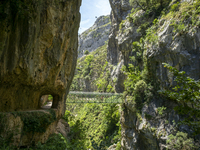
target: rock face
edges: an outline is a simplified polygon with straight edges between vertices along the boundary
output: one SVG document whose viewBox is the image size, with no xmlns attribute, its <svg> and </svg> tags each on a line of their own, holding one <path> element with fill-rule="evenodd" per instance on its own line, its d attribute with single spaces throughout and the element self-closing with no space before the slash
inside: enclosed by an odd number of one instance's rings
<svg viewBox="0 0 200 150">
<path fill-rule="evenodd" d="M 31 11 L 30 12 L 25 10 L 22 15 L 17 9 L 15 14 L 12 13 L 12 4 L 6 3 L 5 5 L 7 8 L 6 13 L 6 18 L 1 21 L 0 37 L 1 43 L 0 56 L 1 54 L 0 65 L 1 74 L 0 77 L 0 95 L 1 97 L 0 110 L 4 112 L 13 111 L 39 109 L 39 101 L 42 95 L 50 94 L 54 97 L 53 108 L 58 108 L 63 112 L 63 107 L 66 96 L 74 74 L 74 70 L 76 65 L 78 40 L 77 37 L 80 18 L 79 9 L 81 2 L 80 0 L 71 1 L 65 0 L 54 0 L 52 1 L 44 0 L 39 3 L 34 0 L 30 2 L 24 2 Z"/>
<path fill-rule="evenodd" d="M 152 28 L 153 31 L 156 31 L 154 37 L 151 37 L 150 42 L 146 39 L 145 43 L 145 51 L 143 54 L 146 58 L 148 69 L 148 75 L 151 76 L 152 82 L 156 83 L 156 89 L 168 89 L 175 85 L 173 81 L 174 77 L 162 64 L 163 62 L 167 63 L 181 71 L 185 71 L 187 75 L 195 79 L 200 79 L 200 39 L 199 41 L 200 34 L 199 25 L 191 25 L 190 19 L 183 21 L 186 27 L 186 31 L 184 30 L 180 31 L 175 28 L 167 17 L 165 18 L 160 16 L 155 30 Z M 141 110 L 141 117 L 136 110 L 136 105 L 130 101 L 126 101 L 121 116 L 121 125 L 122 129 L 121 133 L 122 137 L 121 144 L 123 150 L 163 150 L 167 148 L 166 141 L 170 134 L 174 133 L 175 123 L 182 120 L 182 116 L 176 114 L 173 108 L 179 105 L 173 101 L 167 100 L 156 95 L 157 91 L 155 91 L 154 95 L 148 104 L 145 103 Z M 132 42 L 138 42 L 142 36 L 141 32 L 138 32 L 139 27 L 144 23 L 153 22 L 154 18 L 152 16 L 145 19 L 145 13 L 142 9 L 133 14 L 132 18 L 137 18 L 134 23 L 128 14 L 132 8 L 130 6 L 127 0 L 109 0 L 112 8 L 111 21 L 111 32 L 109 36 L 108 49 L 108 61 L 112 64 L 117 65 L 116 69 L 113 70 L 112 77 L 117 79 L 115 89 L 118 93 L 124 90 L 121 85 L 123 84 L 125 77 L 120 69 L 124 65 L 128 66 L 130 63 L 140 68 L 142 63 L 132 62 L 129 57 L 133 56 L 137 57 L 136 53 L 132 51 Z M 186 132 L 190 135 L 191 131 L 188 126 L 180 125 L 177 130 Z M 159 113 L 159 109 L 163 107 L 167 108 L 162 113 Z M 170 19 L 174 19 L 178 25 L 181 21 L 171 17 Z M 192 1 L 187 1 L 187 5 L 192 5 Z M 155 42 L 151 39 L 155 37 Z"/>
<path fill-rule="evenodd" d="M 135 105 L 131 103 L 127 102 L 124 105 L 124 111 L 122 111 L 121 116 L 121 120 L 120 118 L 122 129 L 121 134 L 122 138 L 121 141 L 121 145 L 123 150 L 144 150 L 142 149 L 149 150 L 162 150 L 166 149 L 166 141 L 170 133 L 174 132 L 175 127 L 174 123 L 180 121 L 181 119 L 179 115 L 177 115 L 173 109 L 177 105 L 172 102 L 169 101 L 167 102 L 163 100 L 159 99 L 159 101 L 157 100 L 152 100 L 149 104 L 144 106 L 142 109 L 142 113 L 141 118 L 137 116 Z M 162 112 L 164 113 L 159 115 L 158 108 L 163 106 L 167 106 L 167 110 Z M 181 126 L 180 130 L 189 131 L 188 127 Z"/>
<path fill-rule="evenodd" d="M 154 75 L 160 83 L 160 89 L 170 87 L 174 84 L 173 80 L 173 76 L 163 67 L 162 62 L 164 62 L 176 67 L 178 70 L 185 71 L 187 75 L 196 80 L 200 79 L 200 50 L 199 52 L 200 46 L 200 30 L 198 26 L 192 27 L 189 28 L 187 32 L 177 33 L 179 32 L 173 33 L 174 28 L 170 26 L 170 24 L 169 20 L 161 20 L 163 23 L 159 26 L 164 30 L 157 33 L 159 39 L 158 44 L 152 45 L 148 45 L 151 46 L 147 48 L 147 53 L 148 59 L 151 65 L 151 69 L 154 74 Z"/>
<path fill-rule="evenodd" d="M 123 92 L 124 90 L 124 85 L 123 85 L 125 77 L 121 71 L 121 67 L 124 65 L 124 61 L 126 61 L 126 59 L 124 59 L 122 53 L 122 49 L 118 43 L 118 39 L 117 38 L 120 24 L 126 17 L 130 12 L 132 8 L 129 3 L 129 0 L 109 0 L 112 9 L 111 14 L 111 29 L 110 31 L 108 44 L 107 61 L 114 65 L 118 66 L 116 67 L 117 69 L 112 72 L 112 78 L 115 79 L 113 78 L 118 79 L 114 82 L 116 82 L 115 87 L 115 91 L 119 93 Z"/>
<path fill-rule="evenodd" d="M 39 125 L 35 123 L 38 117 L 33 115 L 47 114 L 47 117 L 51 117 L 49 112 L 45 110 L 40 110 L 38 111 L 34 110 L 36 111 L 23 112 L 19 112 L 17 113 L 22 113 L 23 116 L 13 113 L 0 113 L 0 118 L 2 122 L 3 120 L 3 126 L 1 123 L 0 126 L 1 127 L 0 134 L 6 142 L 19 147 L 22 146 L 30 146 L 33 144 L 37 144 L 38 142 L 45 143 L 49 136 L 53 133 L 60 133 L 64 136 L 67 137 L 67 133 L 69 133 L 69 126 L 63 119 L 59 119 L 55 120 L 48 125 L 45 129 L 44 132 L 39 132 L 43 130 L 43 125 L 45 125 L 44 118 L 39 121 Z M 25 121 L 24 123 L 23 117 L 29 115 L 30 119 L 29 125 Z M 55 109 L 55 117 L 58 118 L 58 110 Z M 31 116 L 35 117 L 36 119 L 31 118 Z M 37 132 L 33 132 L 36 128 Z M 32 128 L 31 125 L 36 125 Z M 6 131 L 2 132 L 2 130 L 3 129 Z M 29 119 L 27 116 L 26 119 Z M 2 143 L 1 142 L 0 147 Z M 26 131 L 28 130 L 29 132 Z M 2 142 L 2 138 L 1 139 Z"/>
<path fill-rule="evenodd" d="M 130 12 L 132 8 L 129 3 L 129 0 L 109 0 L 112 9 L 111 14 L 111 30 L 109 35 L 108 50 L 107 58 L 110 63 L 115 65 L 120 61 L 122 56 L 120 52 L 120 49 L 118 45 L 118 41 L 116 37 L 117 37 L 120 23 L 121 23 L 123 19 L 124 21 L 126 17 Z"/>
<path fill-rule="evenodd" d="M 40 109 L 40 100 L 42 96 L 51 94 L 53 97 L 53 102 L 52 107 L 56 112 L 56 119 L 42 135 L 36 133 L 30 136 L 21 134 L 19 134 L 17 145 L 21 142 L 21 145 L 26 145 L 27 142 L 34 141 L 37 143 L 39 141 L 44 142 L 48 137 L 48 135 L 53 133 L 58 120 L 63 114 L 65 110 L 65 102 L 74 73 L 77 58 L 78 36 L 78 31 L 80 19 L 79 9 L 81 4 L 81 0 L 43 0 L 40 1 L 34 0 L 29 1 L 5 1 L 0 3 L 1 7 L 0 38 L 0 89 L 0 112 L 16 112 L 21 111 L 25 112 Z M 11 121 L 7 126 L 9 130 L 16 127 L 22 129 L 23 125 L 19 116 L 17 117 L 9 113 L 5 113 Z"/>
<path fill-rule="evenodd" d="M 88 50 L 90 52 L 94 51 L 99 47 L 103 46 L 108 39 L 110 27 L 111 25 L 110 18 L 109 14 L 108 16 L 101 16 L 95 21 L 94 25 L 80 35 L 79 36 L 79 42 L 78 53 L 78 57 L 82 57 L 83 56 L 85 51 Z"/>
</svg>

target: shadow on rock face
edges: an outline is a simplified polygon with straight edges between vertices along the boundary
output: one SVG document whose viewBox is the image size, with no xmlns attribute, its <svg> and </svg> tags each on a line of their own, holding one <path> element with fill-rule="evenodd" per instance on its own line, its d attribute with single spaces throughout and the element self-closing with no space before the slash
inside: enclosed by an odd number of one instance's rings
<svg viewBox="0 0 200 150">
<path fill-rule="evenodd" d="M 18 125 L 19 125 L 21 133 L 13 136 L 14 144 L 19 145 L 19 143 L 26 145 L 29 141 L 33 141 L 32 137 L 36 137 L 35 142 L 41 141 L 43 144 L 50 134 L 54 132 L 54 128 L 61 117 L 64 114 L 66 97 L 68 93 L 71 82 L 73 78 L 76 65 L 78 41 L 78 31 L 80 20 L 80 16 L 79 9 L 81 4 L 81 0 L 66 1 L 60 0 L 44 0 L 42 1 L 32 0 L 30 1 L 22 1 L 15 7 L 15 11 L 12 9 L 14 1 L 2 3 L 0 5 L 4 4 L 6 16 L 0 21 L 0 102 L 0 110 L 2 114 L 9 115 L 4 122 L 6 124 L 4 132 L 12 131 Z M 13 115 L 19 112 L 28 113 L 33 111 L 37 111 L 43 116 L 48 115 L 47 110 L 41 110 L 41 96 L 47 94 L 51 94 L 53 97 L 51 109 L 55 111 L 56 120 L 52 121 L 51 123 L 47 119 L 48 126 L 45 125 L 46 131 L 39 133 L 35 131 L 24 134 L 25 126 L 22 125 L 28 120 L 19 115 Z M 35 118 L 37 120 L 38 116 L 36 114 L 35 117 L 29 120 L 30 124 L 34 124 L 33 128 L 38 126 L 39 122 L 34 122 Z M 4 135 L 3 130 L 0 134 L 0 135 Z"/>
</svg>

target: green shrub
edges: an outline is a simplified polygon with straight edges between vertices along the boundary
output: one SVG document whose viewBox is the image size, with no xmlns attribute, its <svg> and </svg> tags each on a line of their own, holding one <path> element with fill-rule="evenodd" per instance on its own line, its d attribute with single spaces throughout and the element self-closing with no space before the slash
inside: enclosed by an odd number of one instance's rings
<svg viewBox="0 0 200 150">
<path fill-rule="evenodd" d="M 53 96 L 51 95 L 49 95 L 48 98 L 48 100 L 53 100 Z"/>
<path fill-rule="evenodd" d="M 171 0 L 158 0 L 160 1 L 154 0 L 149 1 L 151 0 L 129 0 L 131 6 L 135 7 L 135 5 L 139 7 L 141 9 L 145 11 L 151 10 L 156 8 L 157 6 L 157 10 L 165 8 L 163 7 L 167 5 L 168 5 Z"/>
<path fill-rule="evenodd" d="M 144 22 L 146 23 L 141 24 L 137 30 L 137 32 L 142 34 L 143 36 L 146 35 L 146 31 L 150 25 L 150 23 L 148 22 Z"/>
<path fill-rule="evenodd" d="M 84 65 L 85 63 L 83 70 L 83 77 L 85 77 L 91 73 L 91 64 L 93 60 L 94 56 L 92 55 L 87 55 L 84 61 Z"/>
<path fill-rule="evenodd" d="M 175 27 L 174 28 L 173 32 L 176 33 L 174 32 L 182 33 L 186 31 L 186 25 L 185 27 L 184 23 L 181 22 L 177 23 L 174 19 L 170 25 L 171 26 Z"/>
<path fill-rule="evenodd" d="M 85 53 L 83 54 L 88 55 L 89 53 L 89 51 L 87 50 L 83 52 Z"/>
<path fill-rule="evenodd" d="M 65 150 L 67 147 L 67 142 L 65 138 L 60 134 L 54 134 L 50 136 L 45 144 L 41 144 L 40 141 L 37 145 L 35 149 L 33 146 L 33 149 L 42 150 L 56 150 L 54 149 L 59 150 Z M 29 148 L 28 148 L 29 150 L 31 149 Z"/>
<path fill-rule="evenodd" d="M 119 141 L 116 146 L 116 150 L 121 150 L 121 145 Z"/>
<path fill-rule="evenodd" d="M 171 11 L 178 11 L 179 6 L 179 2 L 177 2 L 177 3 L 172 5 L 171 7 Z"/>
<path fill-rule="evenodd" d="M 200 80 L 195 81 L 195 80 L 189 77 L 185 76 L 185 72 L 184 71 L 180 71 L 180 72 L 175 68 L 169 65 L 170 64 L 163 63 L 166 68 L 170 70 L 174 75 L 175 77 L 174 81 L 175 81 L 177 85 L 171 89 L 162 90 L 158 91 L 161 94 L 179 103 L 179 106 L 178 106 L 174 108 L 177 113 L 181 115 L 185 115 L 185 119 L 182 121 L 178 123 L 180 124 L 184 124 L 189 126 L 193 130 L 193 134 L 196 135 L 196 134 L 200 134 L 200 92 Z"/>
<path fill-rule="evenodd" d="M 124 26 L 125 20 L 122 20 L 122 21 L 119 26 L 120 31 Z"/>
<path fill-rule="evenodd" d="M 134 92 L 139 94 L 144 93 L 144 92 L 147 87 L 147 85 L 145 81 L 141 80 L 139 80 L 135 85 L 134 91 L 136 91 Z"/>
<path fill-rule="evenodd" d="M 141 110 L 145 101 L 148 101 L 152 96 L 152 92 L 151 94 L 152 88 L 151 84 L 147 84 L 146 80 L 145 82 L 146 75 L 144 75 L 146 71 L 146 69 L 143 70 L 142 73 L 135 67 L 131 64 L 130 63 L 128 68 L 124 66 L 123 69 L 123 70 L 127 76 L 127 78 L 124 83 L 125 87 L 125 93 L 124 91 L 125 96 L 128 95 L 132 97 L 128 99 L 132 99 L 131 101 L 136 105 L 135 107 L 138 111 L 142 111 Z"/>
<path fill-rule="evenodd" d="M 130 59 L 131 60 L 134 62 L 137 61 L 137 62 L 141 62 L 143 59 L 143 50 L 144 52 L 143 45 L 139 42 L 133 42 L 132 45 L 133 45 L 132 52 L 135 52 L 137 54 L 135 56 L 131 56 Z"/>
<path fill-rule="evenodd" d="M 158 19 L 156 19 L 158 18 L 154 19 L 153 23 L 154 25 L 158 24 Z"/>
<path fill-rule="evenodd" d="M 188 138 L 187 133 L 179 132 L 177 132 L 176 135 L 172 135 L 172 134 L 168 136 L 167 145 L 167 149 L 172 150 L 193 150 L 195 148 L 194 141 L 192 138 Z"/>
<path fill-rule="evenodd" d="M 156 26 L 152 26 L 146 30 L 146 39 L 145 40 L 153 44 L 156 44 L 158 41 L 157 28 Z"/>
<path fill-rule="evenodd" d="M 166 110 L 166 107 L 162 106 L 163 107 L 158 107 L 157 110 L 158 114 L 161 115 L 162 115 L 164 110 Z"/>
<path fill-rule="evenodd" d="M 40 133 L 44 133 L 49 125 L 56 120 L 56 115 L 54 110 L 52 109 L 48 110 L 47 111 L 47 112 L 38 111 L 28 112 L 13 112 L 13 115 L 16 116 L 20 116 L 24 124 L 23 128 L 23 132 L 28 133 L 32 133 L 32 134 L 36 132 Z"/>
<path fill-rule="evenodd" d="M 70 132 L 68 135 L 69 139 L 67 142 L 67 148 L 69 149 L 73 149 L 77 150 L 82 149 L 106 149 L 111 145 L 120 141 L 120 137 L 121 131 L 119 119 L 120 116 L 119 107 L 117 104 L 82 104 L 82 105 L 74 107 L 74 109 L 70 109 L 74 112 L 66 112 L 66 116 L 68 116 L 68 120 L 70 125 Z"/>
</svg>

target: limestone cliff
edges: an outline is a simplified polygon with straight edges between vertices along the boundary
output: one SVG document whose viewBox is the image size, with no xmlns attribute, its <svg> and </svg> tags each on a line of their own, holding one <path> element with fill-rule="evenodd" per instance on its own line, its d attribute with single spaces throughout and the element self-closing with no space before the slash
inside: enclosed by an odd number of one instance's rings
<svg viewBox="0 0 200 150">
<path fill-rule="evenodd" d="M 121 54 L 117 43 L 118 43 L 116 38 L 118 33 L 119 28 L 119 24 L 123 21 L 121 20 L 125 20 L 127 15 L 129 14 L 132 8 L 129 3 L 129 0 L 109 0 L 112 9 L 111 14 L 111 31 L 109 36 L 108 51 L 107 57 L 108 61 L 112 64 L 117 64 L 121 59 Z"/>
<path fill-rule="evenodd" d="M 39 1 L 35 0 L 27 1 L 14 1 L 10 0 L 0 2 L 0 11 L 1 15 L 0 30 L 0 72 L 1 70 L 0 79 L 0 112 L 6 112 L 27 111 L 40 109 L 40 100 L 41 96 L 51 94 L 53 97 L 53 103 L 52 108 L 55 108 L 57 120 L 61 117 L 65 109 L 65 102 L 74 73 L 77 58 L 78 36 L 78 32 L 80 17 L 79 8 L 81 4 L 81 0 L 43 0 Z M 25 139 L 22 134 L 19 139 L 22 145 L 34 139 Z M 44 134 L 45 140 L 52 131 L 52 130 L 48 134 Z M 17 121 L 19 123 L 23 126 L 23 122 Z M 10 120 L 14 120 L 12 114 Z M 12 124 L 12 129 L 14 126 L 18 124 Z"/>
<path fill-rule="evenodd" d="M 110 27 L 111 26 L 110 17 L 109 15 L 105 16 L 101 16 L 98 18 L 96 20 L 93 26 L 86 30 L 86 31 L 79 35 L 79 42 L 78 53 L 78 57 L 82 57 L 84 54 L 84 52 L 88 50 L 90 52 L 94 51 L 95 50 L 99 47 L 103 46 L 108 39 Z"/>
<path fill-rule="evenodd" d="M 109 0 L 112 9 L 111 14 L 111 28 L 109 36 L 108 46 L 107 59 L 110 63 L 117 66 L 115 70 L 113 70 L 111 74 L 112 74 L 113 80 L 116 79 L 117 79 L 115 86 L 116 93 L 117 92 L 123 92 L 124 90 L 124 86 L 123 84 L 124 80 L 124 76 L 122 72 L 120 70 L 124 63 L 124 60 L 127 60 L 125 59 L 123 59 L 123 55 L 122 54 L 120 46 L 119 48 L 117 37 L 119 29 L 119 26 L 123 19 L 124 21 L 126 17 L 130 12 L 132 8 L 129 3 L 129 0 Z"/>
<path fill-rule="evenodd" d="M 174 111 L 173 107 L 180 105 L 174 101 L 161 97 L 157 92 L 158 89 L 169 89 L 175 85 L 174 76 L 161 64 L 164 62 L 169 64 L 175 67 L 179 70 L 185 71 L 187 75 L 195 79 L 200 79 L 200 58 L 199 47 L 200 43 L 199 38 L 200 33 L 198 20 L 199 16 L 198 9 L 199 5 L 198 1 L 180 1 L 180 3 L 173 1 L 163 4 L 166 8 L 162 11 L 158 10 L 155 7 L 148 11 L 142 10 L 140 6 L 130 6 L 129 0 L 110 0 L 111 8 L 112 6 L 111 29 L 108 45 L 108 61 L 113 64 L 117 65 L 117 69 L 114 69 L 112 73 L 113 78 L 116 77 L 117 81 L 115 87 L 116 91 L 123 91 L 122 85 L 126 77 L 122 72 L 121 69 L 124 64 L 130 70 L 129 64 L 133 64 L 132 69 L 138 69 L 142 71 L 137 74 L 140 79 L 132 85 L 134 94 L 141 83 L 146 83 L 143 89 L 139 90 L 140 95 L 139 97 L 141 106 L 138 103 L 136 95 L 128 96 L 127 95 L 121 117 L 122 135 L 121 145 L 123 150 L 148 150 L 165 149 L 167 148 L 166 141 L 170 134 L 177 132 L 177 130 L 185 132 L 191 135 L 192 132 L 189 126 L 184 125 L 176 126 L 176 123 L 182 120 L 184 116 L 179 115 Z M 197 135 L 195 138 L 200 139 Z M 190 15 L 186 15 L 188 11 Z M 137 110 L 139 106 L 141 109 Z"/>
</svg>

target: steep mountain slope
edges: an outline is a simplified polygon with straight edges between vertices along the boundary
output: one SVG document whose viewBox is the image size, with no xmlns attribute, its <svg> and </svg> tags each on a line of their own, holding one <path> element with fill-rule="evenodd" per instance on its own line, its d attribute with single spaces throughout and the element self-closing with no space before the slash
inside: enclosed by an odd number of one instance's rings
<svg viewBox="0 0 200 150">
<path fill-rule="evenodd" d="M 90 52 L 95 50 L 99 47 L 103 46 L 108 39 L 109 32 L 111 24 L 109 15 L 107 16 L 100 16 L 95 22 L 93 26 L 88 29 L 80 35 L 79 36 L 78 41 L 79 39 L 78 56 L 79 58 L 83 56 L 85 51 L 89 51 Z"/>
<path fill-rule="evenodd" d="M 107 92 L 114 92 L 113 85 L 114 84 L 112 80 L 111 81 L 111 76 L 110 72 L 113 70 L 113 66 L 109 64 L 106 60 L 107 56 L 107 42 L 102 46 L 98 48 L 94 51 L 85 56 L 82 57 L 78 59 L 75 75 L 71 86 L 71 90 L 76 91 L 87 91 L 94 92 L 92 91 Z"/>
<path fill-rule="evenodd" d="M 200 10 L 200 5 L 199 1 L 173 1 L 169 0 L 163 1 L 155 1 L 149 2 L 150 6 L 145 2 L 141 5 L 140 1 L 132 0 L 130 5 L 129 0 L 109 0 L 112 8 L 112 21 L 111 31 L 108 44 L 108 62 L 109 62 L 117 66 L 119 72 L 114 72 L 117 78 L 116 80 L 115 89 L 125 89 L 125 95 L 126 95 L 124 107 L 121 118 L 122 132 L 122 139 L 121 141 L 122 149 L 129 150 L 140 149 L 138 150 L 166 149 L 167 146 L 170 147 L 166 142 L 170 134 L 175 134 L 178 130 L 188 134 L 187 141 L 191 138 L 196 139 L 196 143 L 199 139 L 199 136 L 194 136 L 192 133 L 199 128 L 198 126 L 188 125 L 187 121 L 185 125 L 180 125 L 180 121 L 183 121 L 186 116 L 178 114 L 178 112 L 173 109 L 177 106 L 181 107 L 186 104 L 161 96 L 157 91 L 161 89 L 170 89 L 176 85 L 174 81 L 174 75 L 162 65 L 163 62 L 167 63 L 175 67 L 179 70 L 185 71 L 187 75 L 197 80 L 200 78 L 200 66 L 199 37 L 200 35 L 199 30 L 200 20 L 199 22 Z M 196 119 L 196 124 L 199 124 L 199 118 Z M 120 86 L 125 83 L 123 88 Z M 192 145 L 189 149 L 193 149 Z M 176 138 L 178 139 L 178 133 Z"/>
<path fill-rule="evenodd" d="M 94 25 L 80 35 L 79 36 L 79 44 L 78 53 L 79 53 L 78 57 L 79 57 L 75 74 L 73 82 L 71 88 L 71 90 L 83 91 L 90 91 L 113 92 L 114 90 L 112 86 L 113 84 L 111 79 L 111 75 L 110 73 L 113 68 L 112 65 L 108 64 L 107 59 L 107 50 L 108 42 L 107 44 L 111 23 L 109 14 L 108 16 L 101 16 L 95 21 Z"/>
</svg>

